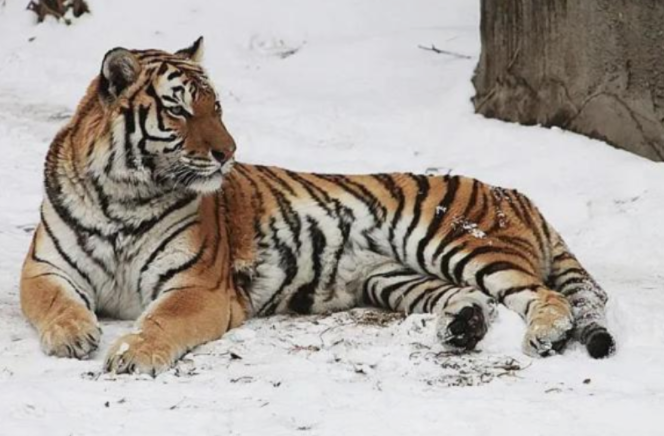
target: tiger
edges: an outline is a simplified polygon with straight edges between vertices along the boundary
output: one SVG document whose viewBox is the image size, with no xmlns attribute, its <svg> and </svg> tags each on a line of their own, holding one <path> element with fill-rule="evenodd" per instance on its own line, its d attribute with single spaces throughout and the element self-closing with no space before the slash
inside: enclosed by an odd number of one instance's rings
<svg viewBox="0 0 664 436">
<path fill-rule="evenodd" d="M 117 338 L 106 353 L 104 372 L 158 374 L 167 370 L 194 347 L 218 339 L 250 318 L 278 314 L 325 314 L 362 306 L 409 314 L 431 314 L 435 320 L 434 342 L 457 353 L 475 349 L 495 318 L 499 302 L 519 315 L 527 325 L 522 347 L 525 354 L 539 358 L 561 353 L 570 341 L 581 342 L 594 359 L 613 355 L 617 344 L 607 327 L 605 308 L 608 297 L 529 198 L 515 190 L 495 187 L 460 175 L 427 175 L 404 173 L 353 175 L 297 172 L 282 168 L 235 162 L 236 143 L 223 122 L 219 96 L 202 65 L 203 37 L 179 51 L 112 49 L 103 58 L 100 73 L 92 81 L 68 123 L 58 132 L 48 150 L 44 170 L 44 195 L 37 226 L 20 277 L 20 304 L 25 317 L 37 330 L 42 350 L 48 355 L 84 359 L 96 353 L 102 333 L 97 315 L 136 321 L 136 329 Z"/>
</svg>

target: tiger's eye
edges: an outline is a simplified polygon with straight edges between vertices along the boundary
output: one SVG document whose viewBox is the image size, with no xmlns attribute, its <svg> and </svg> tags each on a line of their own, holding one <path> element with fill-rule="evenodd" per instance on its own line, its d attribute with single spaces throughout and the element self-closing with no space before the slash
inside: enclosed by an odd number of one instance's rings
<svg viewBox="0 0 664 436">
<path fill-rule="evenodd" d="M 184 116 L 185 113 L 183 108 L 180 106 L 169 107 L 168 109 L 170 113 L 176 116 Z"/>
</svg>

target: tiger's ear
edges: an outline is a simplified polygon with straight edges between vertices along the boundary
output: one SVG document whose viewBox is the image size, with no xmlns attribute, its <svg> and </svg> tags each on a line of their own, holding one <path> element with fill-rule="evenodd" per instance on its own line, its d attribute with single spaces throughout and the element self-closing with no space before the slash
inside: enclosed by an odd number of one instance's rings
<svg viewBox="0 0 664 436">
<path fill-rule="evenodd" d="M 197 63 L 201 62 L 203 57 L 204 51 L 203 37 L 201 36 L 190 46 L 184 49 L 178 50 L 175 54 L 183 57 Z"/>
<path fill-rule="evenodd" d="M 122 48 L 116 48 L 107 52 L 102 63 L 99 86 L 101 95 L 108 101 L 113 101 L 119 97 L 125 89 L 135 82 L 139 75 L 141 70 L 141 66 L 138 60 L 129 50 Z"/>
</svg>

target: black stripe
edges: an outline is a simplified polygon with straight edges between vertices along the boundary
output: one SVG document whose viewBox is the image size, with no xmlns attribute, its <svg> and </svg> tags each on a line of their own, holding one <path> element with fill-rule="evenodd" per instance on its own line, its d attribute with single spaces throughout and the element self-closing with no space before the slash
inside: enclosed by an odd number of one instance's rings
<svg viewBox="0 0 664 436">
<path fill-rule="evenodd" d="M 376 224 L 380 223 L 385 216 L 386 212 L 385 208 L 372 193 L 368 191 L 365 187 L 358 183 L 349 180 L 346 176 L 340 175 L 331 175 L 311 174 L 314 176 L 335 184 L 345 192 L 356 198 L 358 200 L 364 205 Z"/>
<path fill-rule="evenodd" d="M 128 169 L 136 169 L 136 162 L 134 156 L 134 150 L 132 141 L 130 139 L 130 129 L 132 133 L 135 129 L 134 113 L 131 107 L 123 111 L 123 113 L 125 124 L 125 140 L 123 145 L 124 147 L 124 157 L 125 167 Z M 140 116 L 140 110 L 139 112 L 139 118 Z"/>
<path fill-rule="evenodd" d="M 443 296 L 448 295 L 443 306 L 443 310 L 446 307 L 451 299 L 465 289 L 461 287 L 456 286 L 452 286 L 445 289 L 439 294 L 435 300 L 431 305 L 431 311 L 433 311 L 436 307 Z M 447 295 L 449 291 L 451 294 Z"/>
<path fill-rule="evenodd" d="M 255 166 L 256 170 L 268 177 L 271 180 L 275 182 L 293 196 L 297 196 L 297 195 L 293 188 L 289 185 L 280 177 L 276 174 L 270 168 L 263 166 Z"/>
<path fill-rule="evenodd" d="M 153 98 L 157 109 L 155 113 L 156 115 L 159 130 L 163 132 L 172 132 L 173 130 L 166 127 L 164 123 L 164 118 L 163 114 L 165 110 L 165 107 L 160 97 L 157 93 L 153 85 L 151 83 L 146 91 L 149 96 Z"/>
<path fill-rule="evenodd" d="M 461 283 L 464 269 L 469 263 L 477 257 L 486 254 L 496 253 L 509 255 L 519 258 L 530 265 L 531 267 L 535 267 L 530 263 L 530 259 L 522 254 L 521 252 L 506 247 L 482 246 L 474 249 L 462 259 L 456 263 L 453 272 L 453 276 L 457 283 Z"/>
<path fill-rule="evenodd" d="M 301 286 L 293 295 L 288 304 L 289 308 L 293 311 L 300 314 L 307 314 L 311 312 L 311 308 L 313 304 L 314 294 L 318 288 L 320 282 L 322 271 L 322 265 L 321 261 L 326 245 L 326 239 L 317 222 L 312 217 L 307 217 L 307 222 L 309 226 L 309 231 L 312 247 L 312 255 L 311 259 L 313 268 L 314 276 L 311 281 Z"/>
<path fill-rule="evenodd" d="M 454 281 L 450 264 L 452 258 L 457 254 L 466 248 L 467 244 L 465 241 L 449 249 L 442 257 L 440 263 L 440 271 L 443 275 L 449 282 L 453 283 Z"/>
<path fill-rule="evenodd" d="M 170 279 L 176 275 L 185 271 L 193 266 L 200 260 L 204 253 L 207 245 L 207 240 L 201 246 L 197 253 L 190 259 L 176 267 L 171 268 L 160 274 L 152 293 L 152 300 L 155 300 L 159 295 L 162 288 Z"/>
<path fill-rule="evenodd" d="M 184 74 L 183 71 L 179 70 L 177 70 L 168 74 L 167 79 L 169 81 L 181 76 Z M 166 65 L 165 63 L 164 65 Z"/>
<path fill-rule="evenodd" d="M 518 236 L 502 235 L 495 235 L 491 237 L 509 245 L 517 246 L 519 250 L 524 251 L 532 258 L 537 259 L 540 254 L 536 249 L 531 243 L 531 242 L 523 238 Z"/>
<path fill-rule="evenodd" d="M 576 285 L 588 283 L 588 277 L 573 277 L 566 280 L 560 284 L 556 286 L 556 288 L 565 294 L 567 295 L 569 294 L 565 292 L 565 288 L 572 285 Z"/>
<path fill-rule="evenodd" d="M 574 256 L 566 250 L 554 256 L 552 260 L 553 263 L 558 263 L 567 260 L 575 260 Z"/>
<path fill-rule="evenodd" d="M 457 286 L 450 284 L 443 284 L 436 289 L 432 291 L 431 296 L 424 306 L 425 313 L 432 313 L 441 298 L 448 292 L 453 289 L 458 288 Z"/>
<path fill-rule="evenodd" d="M 248 170 L 243 165 L 239 164 L 234 166 L 235 173 L 246 179 L 253 189 L 254 195 L 251 196 L 252 207 L 256 213 L 253 214 L 254 218 L 253 226 L 255 234 L 260 236 L 259 241 L 260 245 L 262 238 L 266 236 L 261 228 L 261 220 L 266 214 L 263 195 L 256 181 L 251 176 Z M 222 189 L 222 193 L 227 192 Z"/>
<path fill-rule="evenodd" d="M 380 286 L 382 278 L 379 276 L 372 276 L 365 281 L 364 290 L 365 301 L 367 301 L 378 307 L 384 307 L 389 308 L 383 299 L 384 294 L 390 293 L 407 283 L 413 281 L 416 277 L 409 277 L 392 284 L 387 285 L 380 290 L 380 295 L 376 294 L 377 289 L 376 288 Z M 374 282 L 373 286 L 370 284 Z"/>
<path fill-rule="evenodd" d="M 214 236 L 212 248 L 213 254 L 208 265 L 211 267 L 216 265 L 219 254 L 219 246 L 220 246 L 222 237 L 221 236 L 221 222 L 220 218 L 221 210 L 221 199 L 219 195 L 215 195 L 214 198 Z M 230 219 L 229 214 L 224 214 L 225 225 L 225 229 L 229 229 L 231 228 L 230 224 L 228 220 Z"/>
<path fill-rule="evenodd" d="M 97 177 L 93 176 L 90 180 L 96 195 L 98 204 L 99 202 L 99 208 L 106 219 L 112 223 L 122 225 L 122 220 L 118 217 L 113 216 L 110 211 L 110 205 L 111 199 L 105 192 L 103 188 L 103 184 Z M 107 240 L 111 241 L 112 235 L 106 237 Z"/>
<path fill-rule="evenodd" d="M 125 127 L 124 136 L 124 143 L 125 153 L 129 152 L 128 153 L 132 156 L 131 163 L 132 166 L 126 166 L 129 168 L 135 168 L 135 163 L 133 160 L 133 148 L 131 139 L 131 135 L 135 133 L 136 129 L 135 119 L 135 115 L 133 111 L 133 107 L 126 108 L 128 109 L 123 109 L 122 113 L 124 120 Z M 111 165 L 107 165 L 106 174 L 110 174 Z M 125 164 L 127 165 L 127 160 L 129 157 L 125 154 Z M 115 157 L 114 150 L 113 155 L 113 159 Z M 114 143 L 112 140 L 112 144 Z M 109 159 L 109 163 L 111 162 Z"/>
<path fill-rule="evenodd" d="M 143 277 L 157 257 L 160 254 L 166 249 L 167 245 L 171 242 L 178 236 L 194 225 L 199 224 L 201 221 L 195 220 L 187 223 L 181 226 L 170 234 L 164 239 L 161 242 L 144 263 L 141 267 L 137 284 L 137 292 L 141 295 L 141 288 Z M 191 214 L 177 223 L 180 224 L 191 217 Z M 167 231 L 163 234 L 168 234 L 168 229 Z"/>
<path fill-rule="evenodd" d="M 480 210 L 474 213 L 474 219 L 478 226 L 486 227 L 484 221 L 487 217 L 489 210 L 490 203 L 489 202 L 489 193 L 488 195 L 485 185 L 483 190 L 482 188 L 481 193 L 480 200 L 475 201 L 476 204 L 481 204 Z M 501 227 L 501 220 L 496 216 L 491 216 L 493 223 L 485 232 L 487 235 L 492 236 L 497 229 Z"/>
<path fill-rule="evenodd" d="M 422 204 L 425 200 L 428 194 L 430 185 L 427 176 L 416 175 L 408 174 L 409 177 L 415 181 L 418 189 L 413 207 L 413 216 L 402 241 L 403 247 L 403 261 L 405 262 L 408 257 L 408 242 L 414 230 L 418 226 L 422 212 Z"/>
<path fill-rule="evenodd" d="M 42 213 L 41 217 L 41 221 L 47 234 L 53 243 L 60 256 L 65 260 L 67 264 L 79 274 L 90 287 L 93 291 L 94 294 L 97 294 L 97 290 L 87 272 L 83 271 L 78 265 L 70 256 L 66 254 L 61 245 L 59 241 L 55 236 L 51 228 Z"/>
<path fill-rule="evenodd" d="M 264 179 L 265 185 L 276 201 L 278 209 L 288 227 L 292 234 L 293 240 L 295 244 L 296 252 L 299 253 L 302 245 L 301 235 L 302 227 L 300 216 L 294 209 L 290 200 L 281 192 L 274 187 L 270 182 L 268 177 L 261 173 L 259 176 Z"/>
<path fill-rule="evenodd" d="M 456 194 L 458 190 L 460 182 L 459 177 L 455 176 L 448 179 L 445 187 L 447 188 L 444 196 L 440 203 L 437 207 L 433 218 L 430 222 L 425 236 L 418 245 L 417 250 L 417 259 L 418 263 L 423 270 L 427 271 L 424 255 L 425 250 L 432 238 L 440 229 L 441 225 L 447 214 L 447 213 L 455 199 Z M 443 208 L 442 212 L 438 212 L 438 207 Z"/>
<path fill-rule="evenodd" d="M 564 270 L 550 275 L 549 279 L 553 281 L 557 281 L 561 279 L 565 276 L 571 274 L 578 274 L 578 275 L 583 277 L 587 277 L 587 273 L 584 269 L 577 267 L 569 267 L 571 268 L 564 269 Z"/>
<path fill-rule="evenodd" d="M 58 182 L 57 188 L 52 187 L 51 183 L 47 179 L 46 186 L 47 195 L 55 213 L 64 223 L 74 233 L 77 247 L 90 258 L 92 262 L 96 264 L 101 270 L 105 274 L 110 277 L 112 274 L 109 266 L 103 262 L 103 260 L 95 256 L 92 250 L 87 247 L 87 241 L 92 235 L 104 241 L 109 242 L 111 237 L 102 235 L 100 231 L 96 229 L 82 225 L 70 212 L 65 203 L 61 201 L 61 192 L 59 192 L 60 187 Z"/>
<path fill-rule="evenodd" d="M 392 278 L 403 276 L 411 276 L 413 277 L 421 275 L 406 267 L 399 267 L 383 273 L 379 273 L 371 274 L 370 278 L 379 278 L 383 279 Z"/>
<path fill-rule="evenodd" d="M 524 291 L 535 291 L 533 290 L 539 286 L 535 283 L 529 285 L 523 286 L 517 286 L 508 288 L 500 291 L 498 297 L 498 301 L 502 303 L 505 299 L 513 295 L 515 295 Z M 527 309 L 526 312 L 527 314 Z"/>
<path fill-rule="evenodd" d="M 351 209 L 344 206 L 336 199 L 331 198 L 325 191 L 315 184 L 294 172 L 286 171 L 287 176 L 292 179 L 306 190 L 317 206 L 324 210 L 326 215 L 336 221 L 338 230 L 342 240 L 338 247 L 333 254 L 332 268 L 324 285 L 328 289 L 334 289 L 335 287 L 340 260 L 346 248 L 350 235 L 351 225 L 354 220 L 354 215 Z"/>
<path fill-rule="evenodd" d="M 340 205 L 339 201 L 330 197 L 327 193 L 318 186 L 294 172 L 286 171 L 287 176 L 294 180 L 295 182 L 299 183 L 302 188 L 307 191 L 307 192 L 318 206 L 324 210 L 328 216 L 333 217 L 333 209 L 329 206 L 333 203 L 335 211 L 338 213 Z"/>
<path fill-rule="evenodd" d="M 389 227 L 389 242 L 393 253 L 397 260 L 401 261 L 398 248 L 397 250 L 395 235 L 396 229 L 401 219 L 405 205 L 405 195 L 402 187 L 395 182 L 392 176 L 385 175 L 385 180 L 388 184 L 388 190 L 391 192 L 392 196 L 396 198 L 397 203 L 397 207 Z"/>
<path fill-rule="evenodd" d="M 596 334 L 602 331 L 608 333 L 607 329 L 595 322 L 592 322 L 585 327 L 584 327 L 579 337 L 581 343 L 586 344 L 592 335 Z"/>
<path fill-rule="evenodd" d="M 44 184 L 45 186 L 46 195 L 50 201 L 56 213 L 63 222 L 77 233 L 81 232 L 85 232 L 91 235 L 97 236 L 103 239 L 109 239 L 96 228 L 84 226 L 74 217 L 61 199 L 63 195 L 61 186 L 58 177 L 58 169 L 55 168 L 51 170 L 47 161 L 47 166 Z M 53 152 L 59 154 L 61 145 L 54 142 L 49 153 Z"/>
<path fill-rule="evenodd" d="M 525 219 L 523 213 L 519 207 L 517 203 L 517 199 L 521 194 L 514 190 L 501 190 L 507 198 L 507 202 L 509 206 L 512 210 L 516 216 L 521 222 L 525 222 Z"/>
<path fill-rule="evenodd" d="M 272 243 L 280 255 L 279 267 L 285 272 L 285 277 L 280 286 L 268 301 L 259 309 L 258 313 L 265 315 L 272 314 L 276 308 L 279 302 L 279 300 L 284 289 L 291 284 L 296 275 L 298 270 L 297 259 L 290 247 L 281 241 L 277 235 L 276 221 L 274 217 L 270 219 L 269 227 L 271 231 Z"/>
<path fill-rule="evenodd" d="M 165 62 L 163 62 L 159 67 L 159 68 L 157 71 L 157 75 L 164 75 L 167 71 L 169 67 L 169 63 Z"/>
<path fill-rule="evenodd" d="M 517 203 L 523 208 L 524 212 L 524 218 L 531 232 L 536 238 L 539 249 L 542 254 L 546 253 L 546 246 L 539 231 L 539 227 L 533 220 L 532 213 L 532 209 L 529 208 L 529 203 L 524 195 L 521 194 L 516 196 Z"/>
<path fill-rule="evenodd" d="M 473 207 L 476 205 L 478 192 L 479 192 L 480 182 L 475 179 L 470 180 L 472 183 L 471 194 L 466 204 L 464 211 L 461 216 L 461 218 L 466 219 L 470 219 L 470 213 Z"/>
<path fill-rule="evenodd" d="M 178 138 L 178 136 L 174 134 L 170 134 L 169 136 L 165 137 L 159 137 L 151 135 L 147 130 L 147 119 L 149 115 L 150 106 L 144 106 L 140 105 L 138 109 L 139 122 L 139 126 L 141 130 L 142 137 L 138 143 L 138 147 L 145 155 L 149 155 L 145 146 L 147 141 L 148 140 L 156 142 L 172 142 Z M 165 129 L 164 132 L 169 133 L 173 131 L 169 129 Z"/>
<path fill-rule="evenodd" d="M 478 286 L 480 290 L 490 295 L 491 295 L 489 291 L 485 286 L 484 282 L 486 277 L 499 272 L 511 270 L 517 271 L 531 276 L 531 273 L 527 271 L 518 265 L 511 262 L 505 261 L 499 261 L 488 264 L 484 267 L 478 271 L 475 275 L 476 281 Z"/>
<path fill-rule="evenodd" d="M 196 194 L 189 194 L 175 202 L 158 216 L 143 221 L 137 225 L 135 224 L 126 227 L 123 231 L 125 234 L 136 235 L 140 235 L 146 232 L 154 226 L 154 225 L 164 221 L 169 215 L 187 207 L 197 199 Z"/>
<path fill-rule="evenodd" d="M 379 300 L 385 307 L 389 308 L 396 309 L 396 308 L 390 306 L 390 299 L 391 295 L 395 292 L 400 292 L 403 296 L 418 285 L 424 282 L 427 278 L 423 278 L 418 275 L 417 276 L 410 278 L 407 280 L 399 282 L 398 283 L 385 286 L 382 290 L 380 290 L 377 296 Z M 405 289 L 400 289 L 405 286 Z"/>
<path fill-rule="evenodd" d="M 426 297 L 428 298 L 431 294 L 431 291 L 436 288 L 429 288 L 422 290 L 422 291 L 410 304 L 408 308 L 407 313 L 414 313 L 414 311 L 418 304 Z M 433 281 L 434 279 L 427 277 L 425 281 Z M 425 282 L 421 282 L 420 286 L 424 285 Z M 423 309 L 424 307 L 426 305 L 423 305 Z"/>
</svg>

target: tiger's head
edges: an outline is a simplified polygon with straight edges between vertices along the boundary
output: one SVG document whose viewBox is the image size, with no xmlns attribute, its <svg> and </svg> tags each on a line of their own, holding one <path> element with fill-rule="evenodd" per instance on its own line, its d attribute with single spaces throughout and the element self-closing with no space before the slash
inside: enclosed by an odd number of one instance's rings
<svg viewBox="0 0 664 436">
<path fill-rule="evenodd" d="M 110 133 L 111 143 L 104 169 L 125 180 L 132 180 L 139 184 L 151 184 L 162 189 L 187 191 L 205 194 L 219 190 L 224 176 L 232 167 L 236 145 L 221 119 L 222 111 L 216 92 L 200 64 L 203 52 L 203 41 L 201 37 L 191 46 L 172 54 L 158 50 L 129 50 L 117 47 L 105 55 L 95 90 L 98 95 Z"/>
</svg>

